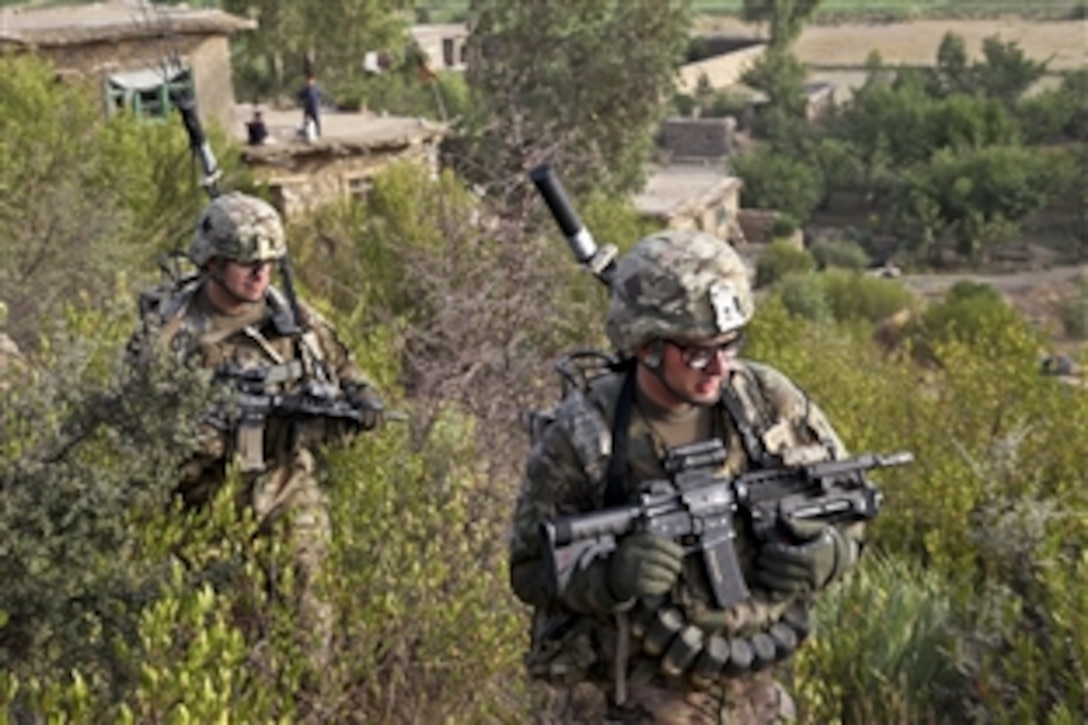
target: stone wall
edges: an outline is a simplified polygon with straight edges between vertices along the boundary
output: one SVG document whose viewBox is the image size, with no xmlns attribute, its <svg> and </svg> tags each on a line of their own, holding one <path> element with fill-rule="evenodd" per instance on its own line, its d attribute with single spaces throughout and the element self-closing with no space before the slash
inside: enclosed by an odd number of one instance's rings
<svg viewBox="0 0 1088 725">
<path fill-rule="evenodd" d="M 295 216 L 317 206 L 350 196 L 363 197 L 369 188 L 370 179 L 394 161 L 415 161 L 435 170 L 436 150 L 432 141 L 426 141 L 386 152 L 345 155 L 336 153 L 299 155 L 291 157 L 289 165 L 282 163 L 271 164 L 249 163 L 256 177 L 267 183 L 273 195 L 274 203 L 285 217 Z"/>
<path fill-rule="evenodd" d="M 160 68 L 168 55 L 176 52 L 182 63 L 192 69 L 197 105 L 202 121 L 206 123 L 216 122 L 225 128 L 229 127 L 234 99 L 234 92 L 231 77 L 229 41 L 226 35 L 180 35 L 167 41 L 160 38 L 145 38 L 40 47 L 35 52 L 52 61 L 60 75 L 66 79 L 84 79 L 97 83 L 102 94 L 104 108 L 107 77 L 112 73 L 149 68 Z"/>
<path fill-rule="evenodd" d="M 674 117 L 666 120 L 662 129 L 662 143 L 670 158 L 675 161 L 684 161 L 698 159 L 721 159 L 733 153 L 736 121 L 730 118 L 690 118 Z"/>
</svg>

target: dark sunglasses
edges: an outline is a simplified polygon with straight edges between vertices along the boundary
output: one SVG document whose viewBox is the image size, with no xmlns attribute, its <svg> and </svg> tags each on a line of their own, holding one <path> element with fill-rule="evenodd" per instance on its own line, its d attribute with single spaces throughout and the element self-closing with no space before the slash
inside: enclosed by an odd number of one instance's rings
<svg viewBox="0 0 1088 725">
<path fill-rule="evenodd" d="M 739 354 L 744 342 L 744 333 L 738 333 L 735 337 L 713 346 L 687 345 L 671 340 L 665 341 L 679 350 L 681 358 L 687 367 L 693 370 L 700 371 L 705 370 L 715 358 L 721 355 L 727 360 L 736 358 Z"/>
</svg>

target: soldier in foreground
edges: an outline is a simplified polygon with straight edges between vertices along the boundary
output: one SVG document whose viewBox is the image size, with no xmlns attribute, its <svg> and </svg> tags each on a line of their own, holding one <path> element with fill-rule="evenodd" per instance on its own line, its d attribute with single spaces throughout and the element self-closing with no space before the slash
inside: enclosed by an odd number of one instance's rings
<svg viewBox="0 0 1088 725">
<path fill-rule="evenodd" d="M 788 461 L 793 464 L 846 458 L 845 448 L 819 408 L 779 371 L 738 357 L 754 307 L 746 269 L 734 250 L 719 239 L 699 232 L 667 232 L 643 238 L 614 268 L 606 330 L 623 363 L 572 390 L 534 441 L 517 504 L 511 542 L 510 577 L 516 596 L 534 608 L 532 643 L 527 662 L 531 674 L 562 688 L 590 682 L 609 698 L 607 722 L 660 723 L 770 723 L 794 718 L 794 703 L 774 676 L 806 636 L 811 598 L 856 564 L 861 548 L 862 523 L 783 522 L 780 541 L 759 542 L 738 515 L 731 544 L 748 590 L 743 600 L 722 608 L 705 560 L 689 555 L 675 539 L 644 531 L 618 537 L 612 549 L 586 553 L 566 565 L 569 578 L 558 586 L 544 530 L 557 517 L 611 508 L 635 501 L 644 482 L 669 478 L 665 463 L 680 446 L 720 440 L 726 451 L 718 473 L 728 477 Z"/>
<path fill-rule="evenodd" d="M 224 484 L 229 467 L 237 466 L 243 479 L 238 508 L 251 510 L 263 534 L 283 534 L 293 547 L 300 632 L 305 633 L 312 666 L 327 662 L 331 633 L 330 608 L 318 592 L 317 575 L 330 539 L 329 516 L 314 451 L 315 446 L 379 426 L 384 415 L 381 401 L 337 335 L 314 310 L 294 300 L 288 277 L 285 282 L 286 295 L 270 284 L 274 265 L 287 255 L 285 234 L 278 211 L 259 198 L 236 192 L 214 197 L 199 217 L 188 255 L 200 272 L 145 295 L 141 301 L 142 326 L 129 345 L 137 362 L 162 352 L 188 364 L 214 371 L 214 380 L 237 394 L 237 409 L 211 413 L 202 447 L 183 470 L 178 490 L 187 507 L 198 508 L 210 502 Z"/>
</svg>

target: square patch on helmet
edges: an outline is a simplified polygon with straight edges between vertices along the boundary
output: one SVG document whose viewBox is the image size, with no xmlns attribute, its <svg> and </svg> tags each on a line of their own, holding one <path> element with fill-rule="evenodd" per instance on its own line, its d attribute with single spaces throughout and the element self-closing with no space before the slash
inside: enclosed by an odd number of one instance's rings
<svg viewBox="0 0 1088 725">
<path fill-rule="evenodd" d="M 708 291 L 709 302 L 714 313 L 715 324 L 719 332 L 728 332 L 743 326 L 745 321 L 745 317 L 741 301 L 733 285 L 727 281 L 716 281 L 709 286 Z"/>
</svg>

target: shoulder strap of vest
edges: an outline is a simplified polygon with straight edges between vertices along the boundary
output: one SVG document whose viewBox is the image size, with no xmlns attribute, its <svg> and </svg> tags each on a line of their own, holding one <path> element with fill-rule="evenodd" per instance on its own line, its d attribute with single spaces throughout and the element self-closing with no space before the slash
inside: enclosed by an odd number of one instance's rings
<svg viewBox="0 0 1088 725">
<path fill-rule="evenodd" d="M 758 466 L 767 464 L 768 455 L 765 447 L 742 403 L 731 385 L 727 384 L 722 388 L 720 401 L 736 427 L 749 460 Z"/>
<path fill-rule="evenodd" d="M 627 457 L 630 421 L 635 394 L 635 370 L 627 370 L 617 401 L 611 430 L 612 448 L 608 464 L 604 503 L 606 508 L 622 505 L 626 501 Z"/>
<path fill-rule="evenodd" d="M 612 449 L 608 464 L 604 502 L 605 507 L 621 506 L 626 500 L 627 454 L 631 413 L 635 396 L 635 374 L 633 369 L 627 372 L 618 397 L 611 430 Z M 767 464 L 769 456 L 753 421 L 747 412 L 732 384 L 732 380 L 722 387 L 720 402 L 737 429 L 749 460 L 758 466 Z M 746 377 L 755 378 L 749 373 Z"/>
</svg>

